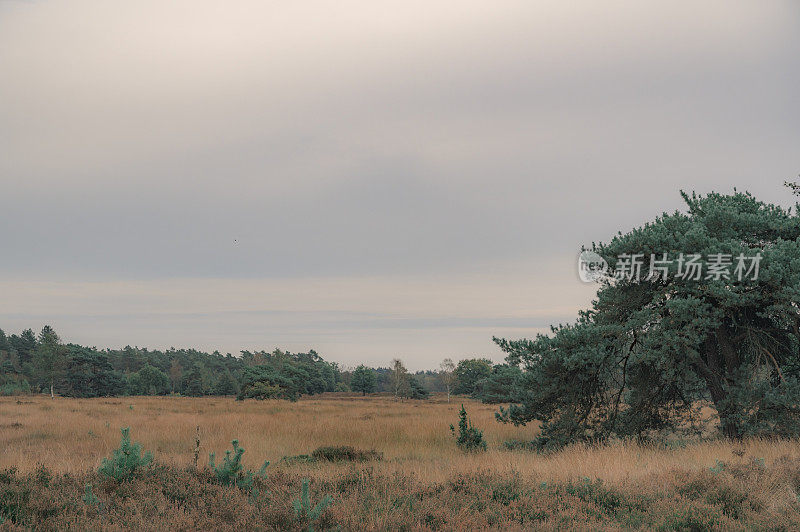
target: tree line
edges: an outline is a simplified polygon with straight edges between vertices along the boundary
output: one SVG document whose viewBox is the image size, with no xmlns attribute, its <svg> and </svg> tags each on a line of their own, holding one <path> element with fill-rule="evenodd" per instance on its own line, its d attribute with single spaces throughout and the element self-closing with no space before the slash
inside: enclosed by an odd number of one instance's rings
<svg viewBox="0 0 800 532">
<path fill-rule="evenodd" d="M 376 368 L 360 365 L 353 369 L 342 368 L 337 363 L 324 360 L 317 352 L 295 353 L 278 349 L 271 351 L 242 351 L 238 356 L 187 349 L 152 350 L 128 346 L 122 349 L 104 349 L 63 342 L 52 326 L 44 326 L 37 335 L 31 328 L 9 336 L 0 328 L 0 395 L 39 393 L 83 398 L 130 395 L 236 396 L 240 399 L 280 399 L 297 400 L 300 396 L 331 392 L 383 393 L 409 399 L 426 399 L 433 393 L 468 395 L 489 402 L 510 402 L 511 380 L 521 373 L 519 368 L 495 364 L 484 358 L 465 359 L 456 364 L 447 358 L 438 370 L 409 372 L 400 359 L 393 360 L 390 366 Z"/>
</svg>

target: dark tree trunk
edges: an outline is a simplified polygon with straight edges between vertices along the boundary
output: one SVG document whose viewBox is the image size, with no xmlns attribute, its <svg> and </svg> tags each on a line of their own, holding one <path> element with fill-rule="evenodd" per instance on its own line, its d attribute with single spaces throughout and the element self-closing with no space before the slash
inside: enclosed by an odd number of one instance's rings
<svg viewBox="0 0 800 532">
<path fill-rule="evenodd" d="M 725 437 L 734 440 L 742 440 L 740 428 L 733 418 L 731 406 L 728 402 L 727 385 L 733 384 L 733 374 L 738 368 L 741 362 L 726 327 L 721 326 L 703 344 L 701 358 L 695 366 L 706 383 L 710 396 L 720 419 L 720 429 Z"/>
</svg>

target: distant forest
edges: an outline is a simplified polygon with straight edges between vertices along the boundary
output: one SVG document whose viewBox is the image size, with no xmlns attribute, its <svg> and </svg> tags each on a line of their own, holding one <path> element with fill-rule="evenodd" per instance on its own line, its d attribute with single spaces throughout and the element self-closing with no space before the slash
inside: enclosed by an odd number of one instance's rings
<svg viewBox="0 0 800 532">
<path fill-rule="evenodd" d="M 274 398 L 296 400 L 301 396 L 331 392 L 388 393 L 402 398 L 426 399 L 431 392 L 470 395 L 488 402 L 510 402 L 509 390 L 520 372 L 515 366 L 493 365 L 489 359 L 475 358 L 462 360 L 457 364 L 446 358 L 439 369 L 409 373 L 399 359 L 392 360 L 391 367 L 372 368 L 361 365 L 352 369 L 344 369 L 337 363 L 324 360 L 317 352 L 293 353 L 279 349 L 271 351 L 243 351 L 238 355 L 204 352 L 193 349 L 170 349 L 163 351 L 127 346 L 122 349 L 102 349 L 63 342 L 52 328 L 46 325 L 37 335 L 31 328 L 9 336 L 0 328 L 0 396 L 37 393 L 85 398 L 108 396 L 138 395 L 235 396 L 239 399 L 263 399 Z"/>
</svg>

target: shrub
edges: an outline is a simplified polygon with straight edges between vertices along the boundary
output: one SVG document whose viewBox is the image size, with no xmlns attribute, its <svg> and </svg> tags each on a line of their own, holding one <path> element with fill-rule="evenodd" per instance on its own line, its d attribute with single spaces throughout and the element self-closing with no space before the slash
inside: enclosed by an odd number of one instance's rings
<svg viewBox="0 0 800 532">
<path fill-rule="evenodd" d="M 716 509 L 700 506 L 695 506 L 685 505 L 679 507 L 670 514 L 664 517 L 662 522 L 659 527 L 659 530 L 676 530 L 703 531 L 719 529 L 722 517 Z"/>
<path fill-rule="evenodd" d="M 567 484 L 565 489 L 566 493 L 576 496 L 584 501 L 593 503 L 600 510 L 612 516 L 624 502 L 622 497 L 616 490 L 606 487 L 603 483 L 601 479 L 597 479 L 593 482 L 588 477 L 577 483 L 571 482 Z"/>
<path fill-rule="evenodd" d="M 91 484 L 85 484 L 85 489 L 84 494 L 82 498 L 83 502 L 88 506 L 96 506 L 100 504 L 100 500 L 97 498 L 93 492 Z"/>
<path fill-rule="evenodd" d="M 457 437 L 455 433 L 455 428 L 451 423 L 450 428 L 452 433 L 457 439 L 457 444 L 460 449 L 469 452 L 473 452 L 486 451 L 487 445 L 483 437 L 482 431 L 474 427 L 468 417 L 463 404 L 462 404 L 459 416 L 459 431 Z"/>
<path fill-rule="evenodd" d="M 309 494 L 309 483 L 308 479 L 303 479 L 300 499 L 294 500 L 292 504 L 296 517 L 301 524 L 307 524 L 310 531 L 312 523 L 319 519 L 321 515 L 333 501 L 333 498 L 329 495 L 324 496 L 316 505 L 312 506 Z"/>
<path fill-rule="evenodd" d="M 329 461 L 333 462 L 338 461 L 346 461 L 357 462 L 383 459 L 383 454 L 374 450 L 362 450 L 356 449 L 350 446 L 329 446 L 325 447 L 320 447 L 314 450 L 311 455 L 312 459 Z"/>
<path fill-rule="evenodd" d="M 238 440 L 232 440 L 233 451 L 227 450 L 223 458 L 223 462 L 218 467 L 215 463 L 215 452 L 210 453 L 209 460 L 209 467 L 212 471 L 220 484 L 232 486 L 234 485 L 247 491 L 253 491 L 254 475 L 262 478 L 266 478 L 266 469 L 269 464 L 267 460 L 255 474 L 252 470 L 245 470 L 241 463 L 241 458 L 245 451 L 239 444 Z"/>
<path fill-rule="evenodd" d="M 288 399 L 293 401 L 297 400 L 296 395 L 288 394 L 285 389 L 277 385 L 264 382 L 255 382 L 244 385 L 237 397 L 238 400 L 251 399 L 265 400 L 268 399 Z"/>
<path fill-rule="evenodd" d="M 509 451 L 523 451 L 536 452 L 540 450 L 536 442 L 531 441 L 515 440 L 507 440 L 503 442 L 503 449 Z"/>
<path fill-rule="evenodd" d="M 130 429 L 126 427 L 121 429 L 122 437 L 119 448 L 115 449 L 111 457 L 103 459 L 99 469 L 99 473 L 120 482 L 127 480 L 132 478 L 152 463 L 153 459 L 152 453 L 148 451 L 143 454 L 141 444 L 131 442 L 129 433 Z"/>
<path fill-rule="evenodd" d="M 0 383 L 0 396 L 9 396 L 27 394 L 31 393 L 31 388 L 27 380 L 23 379 L 17 381 L 11 381 L 3 383 Z"/>
</svg>

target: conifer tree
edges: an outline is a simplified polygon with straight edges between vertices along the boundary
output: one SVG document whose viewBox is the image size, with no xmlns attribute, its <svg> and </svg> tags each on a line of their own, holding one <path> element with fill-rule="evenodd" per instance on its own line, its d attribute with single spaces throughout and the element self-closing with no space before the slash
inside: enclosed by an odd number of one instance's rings
<svg viewBox="0 0 800 532">
<path fill-rule="evenodd" d="M 59 337 L 51 326 L 45 325 L 41 331 L 34 353 L 34 362 L 38 375 L 49 388 L 51 399 L 54 399 L 54 393 L 55 383 L 63 371 L 66 360 L 66 348 L 62 345 Z"/>
<path fill-rule="evenodd" d="M 350 386 L 353 391 L 358 392 L 362 392 L 363 395 L 374 392 L 376 387 L 376 379 L 375 372 L 371 369 L 363 365 L 359 365 L 354 371 L 351 378 Z"/>
<path fill-rule="evenodd" d="M 500 420 L 523 424 L 535 419 L 543 422 L 539 445 L 551 447 L 574 441 L 603 439 L 612 435 L 646 437 L 685 425 L 703 399 L 715 406 L 723 435 L 736 439 L 752 434 L 792 436 L 800 433 L 800 218 L 797 212 L 761 202 L 748 193 L 710 194 L 703 196 L 682 194 L 689 210 L 666 215 L 594 248 L 614 272 L 635 254 L 640 254 L 645 275 L 654 259 L 663 259 L 664 252 L 674 259 L 699 254 L 707 265 L 717 253 L 731 258 L 760 256 L 758 276 L 709 276 L 707 267 L 699 279 L 678 275 L 683 264 L 678 260 L 659 265 L 668 267 L 664 275 L 602 279 L 591 309 L 580 313 L 577 323 L 553 328 L 552 335 L 539 335 L 533 340 L 496 340 L 512 365 L 522 364 L 524 372 L 515 392 L 518 403 L 500 411 Z"/>
</svg>

